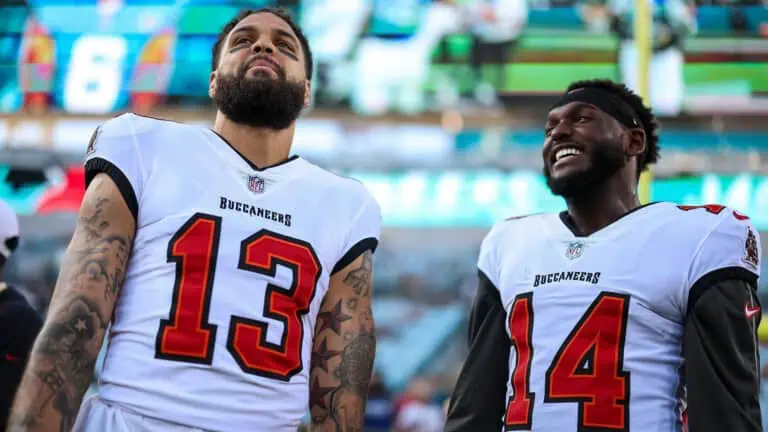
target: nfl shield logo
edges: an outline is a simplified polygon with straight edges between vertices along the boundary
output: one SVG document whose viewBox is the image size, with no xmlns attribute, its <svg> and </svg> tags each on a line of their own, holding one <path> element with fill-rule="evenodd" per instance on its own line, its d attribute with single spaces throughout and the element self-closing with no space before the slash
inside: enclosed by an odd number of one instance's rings
<svg viewBox="0 0 768 432">
<path fill-rule="evenodd" d="M 258 193 L 262 193 L 264 189 L 264 180 L 256 176 L 248 176 L 248 188 L 251 192 Z"/>
<path fill-rule="evenodd" d="M 570 242 L 566 250 L 566 257 L 572 260 L 579 258 L 583 254 L 584 244 L 580 242 Z"/>
</svg>

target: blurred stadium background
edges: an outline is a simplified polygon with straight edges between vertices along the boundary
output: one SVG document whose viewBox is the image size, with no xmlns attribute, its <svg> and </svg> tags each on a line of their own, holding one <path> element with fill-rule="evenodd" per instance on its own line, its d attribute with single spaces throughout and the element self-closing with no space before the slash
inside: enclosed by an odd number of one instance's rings
<svg viewBox="0 0 768 432">
<path fill-rule="evenodd" d="M 562 209 L 565 203 L 550 194 L 540 175 L 539 151 L 544 117 L 553 96 L 573 80 L 602 77 L 637 82 L 638 62 L 632 58 L 633 8 L 632 0 L 305 0 L 285 1 L 169 0 L 1 0 L 0 9 L 0 196 L 21 214 L 22 246 L 9 265 L 7 279 L 25 289 L 34 305 L 44 314 L 84 189 L 81 163 L 90 134 L 101 121 L 126 110 L 210 126 L 214 111 L 206 93 L 215 33 L 241 8 L 277 5 L 292 10 L 304 27 L 317 57 L 313 107 L 299 124 L 294 152 L 309 160 L 365 182 L 381 204 L 385 225 L 381 246 L 376 255 L 377 382 L 371 392 L 368 430 L 391 430 L 395 413 L 424 423 L 411 431 L 432 431 L 428 418 L 438 418 L 465 351 L 466 320 L 474 289 L 476 256 L 480 241 L 493 222 L 509 216 Z M 651 0 L 652 70 L 647 94 L 662 117 L 662 162 L 657 165 L 647 191 L 651 200 L 668 200 L 684 204 L 724 203 L 750 215 L 767 240 L 768 221 L 768 9 L 764 0 L 700 0 Z M 768 304 L 768 283 L 760 286 L 764 306 Z"/>
</svg>

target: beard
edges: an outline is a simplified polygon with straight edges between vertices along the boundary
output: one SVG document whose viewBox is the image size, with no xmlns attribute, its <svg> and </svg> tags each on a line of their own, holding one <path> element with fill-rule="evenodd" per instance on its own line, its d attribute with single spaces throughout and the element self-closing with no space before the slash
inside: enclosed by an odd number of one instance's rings
<svg viewBox="0 0 768 432">
<path fill-rule="evenodd" d="M 621 169 L 627 163 L 625 154 L 621 146 L 608 142 L 598 142 L 594 147 L 594 151 L 589 155 L 588 168 L 581 171 L 574 172 L 558 178 L 552 178 L 549 168 L 545 165 L 543 172 L 547 185 L 552 193 L 567 199 L 590 193 L 594 187 L 603 183 Z"/>
<path fill-rule="evenodd" d="M 296 82 L 286 79 L 284 71 L 278 71 L 278 78 L 274 78 L 265 73 L 261 73 L 253 77 L 247 77 L 247 63 L 238 69 L 236 74 L 225 75 L 221 74 L 216 76 L 216 91 L 213 99 L 216 106 L 227 118 L 236 123 L 250 126 L 280 130 L 288 128 L 299 116 L 304 105 L 305 87 L 304 82 Z"/>
</svg>

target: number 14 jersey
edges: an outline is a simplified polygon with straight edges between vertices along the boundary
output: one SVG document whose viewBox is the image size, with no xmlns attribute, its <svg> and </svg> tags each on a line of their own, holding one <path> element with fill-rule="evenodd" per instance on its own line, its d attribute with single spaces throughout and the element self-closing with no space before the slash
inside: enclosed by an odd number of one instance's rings
<svg viewBox="0 0 768 432">
<path fill-rule="evenodd" d="M 511 343 L 504 430 L 565 431 L 599 430 L 608 431 L 681 431 L 686 404 L 682 349 L 683 327 L 689 302 L 697 285 L 722 272 L 741 273 L 753 281 L 758 275 L 759 242 L 756 232 L 745 216 L 722 206 L 692 208 L 666 203 L 658 203 L 640 208 L 588 237 L 576 237 L 558 214 L 541 214 L 497 223 L 481 245 L 479 269 L 498 290 L 506 315 L 506 327 Z"/>
<path fill-rule="evenodd" d="M 364 252 L 376 248 L 380 232 L 381 215 L 378 205 L 361 183 L 335 175 L 296 157 L 265 170 L 252 166 L 213 131 L 200 127 L 127 114 L 106 122 L 95 133 L 86 158 L 86 179 L 104 172 L 114 180 L 136 219 L 136 234 L 124 284 L 116 304 L 99 390 L 101 399 L 142 415 L 210 431 L 294 431 L 308 410 L 308 384 L 312 342 L 318 310 L 328 288 L 330 276 Z"/>
</svg>

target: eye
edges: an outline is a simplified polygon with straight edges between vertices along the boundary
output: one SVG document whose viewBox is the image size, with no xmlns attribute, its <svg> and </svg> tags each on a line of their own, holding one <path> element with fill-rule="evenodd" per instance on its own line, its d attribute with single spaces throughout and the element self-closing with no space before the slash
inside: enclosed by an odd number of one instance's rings
<svg viewBox="0 0 768 432">
<path fill-rule="evenodd" d="M 250 39 L 246 37 L 241 37 L 243 38 L 238 38 L 233 45 L 234 46 L 239 46 L 243 44 L 244 43 L 250 43 Z"/>
<path fill-rule="evenodd" d="M 276 44 L 277 47 L 283 48 L 287 49 L 291 51 L 293 50 L 293 48 L 291 44 L 283 40 L 279 40 Z"/>
<path fill-rule="evenodd" d="M 551 133 L 554 128 L 550 126 L 546 126 L 544 131 L 545 133 L 545 137 L 549 138 L 548 137 L 552 134 Z"/>
<path fill-rule="evenodd" d="M 591 121 L 591 117 L 582 115 L 576 118 L 576 122 L 579 123 L 585 123 Z"/>
</svg>

